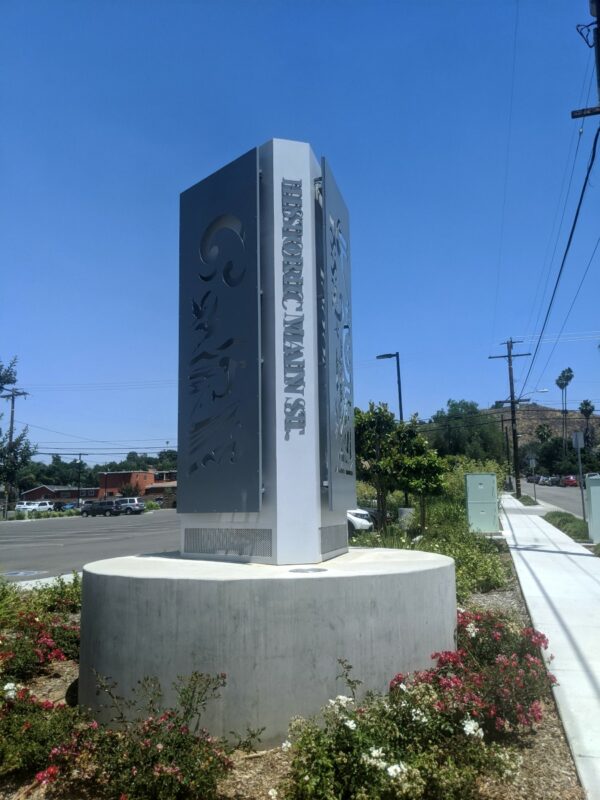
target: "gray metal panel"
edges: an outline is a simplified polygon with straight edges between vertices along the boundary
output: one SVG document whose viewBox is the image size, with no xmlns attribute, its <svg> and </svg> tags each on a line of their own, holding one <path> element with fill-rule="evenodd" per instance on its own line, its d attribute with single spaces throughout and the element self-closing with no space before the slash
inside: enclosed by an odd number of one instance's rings
<svg viewBox="0 0 600 800">
<path fill-rule="evenodd" d="M 269 558 L 273 555 L 272 529 L 256 529 L 250 528 L 244 529 L 222 528 L 184 528 L 184 553 L 189 554 L 258 557 Z"/>
<path fill-rule="evenodd" d="M 466 493 L 468 502 L 488 502 L 495 503 L 497 500 L 497 482 L 495 473 L 465 473 L 465 479 Z"/>
<path fill-rule="evenodd" d="M 319 350 L 320 382 L 319 399 L 321 424 L 322 482 L 327 482 L 329 509 L 336 511 L 346 510 L 353 501 L 355 490 L 354 416 L 353 395 L 349 219 L 348 211 L 328 164 L 323 157 L 322 162 L 322 238 L 319 269 Z"/>
<path fill-rule="evenodd" d="M 261 508 L 260 340 L 259 201 L 258 149 L 254 149 L 181 194 L 180 210 L 180 294 L 178 513 L 255 512 Z"/>
</svg>

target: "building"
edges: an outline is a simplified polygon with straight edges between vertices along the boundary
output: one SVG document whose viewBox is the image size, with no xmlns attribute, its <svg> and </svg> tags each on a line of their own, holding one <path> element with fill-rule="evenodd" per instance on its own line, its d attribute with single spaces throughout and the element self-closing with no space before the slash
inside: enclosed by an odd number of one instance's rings
<svg viewBox="0 0 600 800">
<path fill-rule="evenodd" d="M 100 489 L 99 498 L 109 497 L 122 495 L 124 487 L 133 487 L 135 496 L 142 496 L 146 494 L 147 488 L 155 482 L 154 471 L 129 471 L 103 472 L 99 473 L 99 477 Z"/>
<path fill-rule="evenodd" d="M 88 499 L 97 499 L 99 496 L 99 487 L 83 487 L 79 489 L 75 486 L 40 485 L 40 486 L 22 492 L 20 496 L 22 500 L 38 501 L 39 500 L 59 500 L 64 502 L 75 501 L 79 498 Z"/>
</svg>

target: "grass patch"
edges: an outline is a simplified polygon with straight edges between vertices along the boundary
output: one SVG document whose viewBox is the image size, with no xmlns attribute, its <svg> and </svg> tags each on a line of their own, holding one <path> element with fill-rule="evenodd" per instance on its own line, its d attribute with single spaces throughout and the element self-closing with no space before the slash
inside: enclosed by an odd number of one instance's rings
<svg viewBox="0 0 600 800">
<path fill-rule="evenodd" d="M 589 534 L 587 522 L 567 512 L 561 511 L 553 511 L 546 514 L 543 518 L 548 522 L 562 531 L 575 540 L 580 541 L 589 541 Z"/>
<path fill-rule="evenodd" d="M 525 494 L 518 498 L 522 505 L 527 506 L 531 506 L 538 505 L 538 504 L 533 498 L 528 495 Z"/>
</svg>

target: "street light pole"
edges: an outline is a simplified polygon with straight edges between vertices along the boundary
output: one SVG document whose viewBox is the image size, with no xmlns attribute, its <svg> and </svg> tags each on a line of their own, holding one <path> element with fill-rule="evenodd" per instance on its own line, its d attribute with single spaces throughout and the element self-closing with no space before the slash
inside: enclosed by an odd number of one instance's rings
<svg viewBox="0 0 600 800">
<path fill-rule="evenodd" d="M 402 400 L 401 379 L 400 368 L 399 351 L 394 353 L 390 353 L 378 355 L 376 357 L 378 360 L 385 359 L 395 358 L 396 362 L 397 384 L 398 395 L 399 413 L 399 420 L 403 423 L 403 407 Z"/>
<path fill-rule="evenodd" d="M 397 351 L 394 353 L 381 354 L 376 356 L 377 360 L 395 358 L 396 362 L 397 387 L 398 393 L 399 421 L 403 423 L 403 408 L 402 399 L 401 380 L 400 367 L 399 352 Z M 404 492 L 404 497 L 405 507 L 408 507 L 409 502 L 407 489 Z"/>
</svg>

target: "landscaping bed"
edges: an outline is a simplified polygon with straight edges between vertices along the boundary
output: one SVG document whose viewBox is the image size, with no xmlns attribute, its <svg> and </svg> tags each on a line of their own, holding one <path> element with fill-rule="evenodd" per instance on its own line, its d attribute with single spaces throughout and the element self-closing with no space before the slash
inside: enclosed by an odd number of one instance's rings
<svg viewBox="0 0 600 800">
<path fill-rule="evenodd" d="M 541 690 L 541 720 L 531 728 L 524 726 L 506 738 L 505 744 L 517 750 L 520 760 L 511 781 L 491 776 L 477 777 L 475 794 L 447 795 L 484 800 L 528 800 L 532 797 L 543 797 L 547 800 L 584 800 L 585 795 L 581 789 L 550 691 Z M 237 750 L 227 755 L 228 767 L 226 776 L 218 779 L 216 797 L 229 800 L 252 800 L 256 798 L 325 797 L 330 795 L 305 791 L 297 779 L 287 795 L 285 788 L 292 776 L 298 777 L 299 750 L 277 748 L 264 751 L 252 752 Z M 74 660 L 47 661 L 41 670 L 24 682 L 42 703 L 73 703 L 73 684 L 79 667 Z M 505 588 L 472 594 L 465 606 L 477 608 L 485 626 L 486 615 L 510 613 L 523 627 L 529 625 L 527 613 L 515 577 L 512 573 Z M 54 795 L 59 787 L 54 784 L 51 772 L 47 781 L 36 779 L 30 774 L 19 777 L 8 775 L 0 785 L 0 800 L 21 800 L 26 797 L 35 800 Z M 348 723 L 358 719 L 359 727 L 363 724 L 357 706 L 352 706 L 348 696 L 340 695 L 347 698 L 332 710 L 324 712 L 332 715 L 331 728 L 337 735 Z M 113 797 L 117 800 L 129 800 L 128 794 L 93 793 L 92 784 L 80 790 L 68 789 L 59 795 L 74 800 L 91 800 L 96 797 Z M 330 797 L 418 797 L 418 794 L 382 794 L 373 787 L 373 794 L 331 794 Z M 323 767 L 318 754 L 305 749 L 302 758 L 312 757 L 312 769 L 317 771 Z M 55 616 L 56 624 L 72 624 L 73 612 L 67 608 L 61 621 Z M 510 555 L 503 553 L 499 556 L 506 569 L 510 570 Z M 474 617 L 465 616 L 462 621 L 463 631 L 473 624 Z M 310 738 L 316 733 L 305 730 L 298 735 Z M 204 797 L 212 796 L 201 793 L 177 796 Z M 60 605 L 59 593 L 55 594 L 54 605 Z M 421 714 L 418 706 L 410 713 Z M 446 797 L 428 793 L 425 797 Z M 164 798 L 177 795 L 164 794 Z"/>
</svg>

